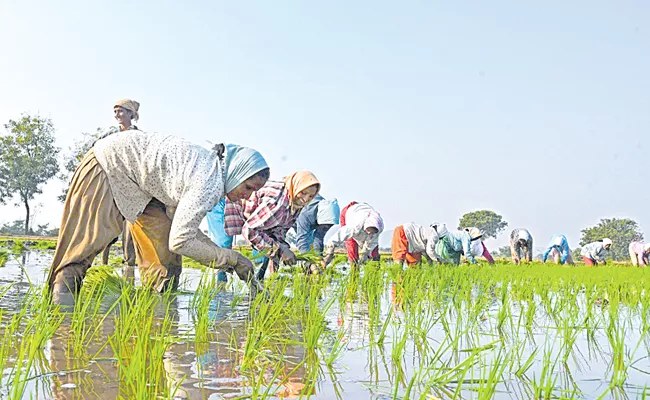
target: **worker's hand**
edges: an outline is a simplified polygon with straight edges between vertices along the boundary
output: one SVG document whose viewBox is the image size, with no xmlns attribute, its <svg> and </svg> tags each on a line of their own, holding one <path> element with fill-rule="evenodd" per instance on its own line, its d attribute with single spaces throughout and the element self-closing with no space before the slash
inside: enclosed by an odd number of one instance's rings
<svg viewBox="0 0 650 400">
<path fill-rule="evenodd" d="M 296 257 L 294 253 L 289 249 L 285 247 L 281 251 L 281 260 L 287 265 L 294 265 L 296 262 Z"/>
<path fill-rule="evenodd" d="M 325 255 L 322 261 L 321 260 L 321 265 L 323 270 L 330 264 L 334 256 L 334 247 L 327 247 L 325 250 Z"/>
<path fill-rule="evenodd" d="M 513 261 L 515 264 L 519 265 L 520 263 L 520 259 L 518 258 L 514 258 Z"/>
<path fill-rule="evenodd" d="M 254 268 L 252 263 L 249 259 L 238 253 L 237 252 L 237 257 L 236 264 L 232 267 L 240 279 L 246 282 L 250 282 L 254 277 Z"/>
</svg>

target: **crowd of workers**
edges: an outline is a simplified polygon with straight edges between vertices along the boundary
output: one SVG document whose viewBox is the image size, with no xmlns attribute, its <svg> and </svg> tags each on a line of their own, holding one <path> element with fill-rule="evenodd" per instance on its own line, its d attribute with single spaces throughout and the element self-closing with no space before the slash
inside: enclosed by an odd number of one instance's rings
<svg viewBox="0 0 650 400">
<path fill-rule="evenodd" d="M 139 116 L 139 103 L 128 99 L 115 102 L 114 112 L 120 131 L 98 139 L 79 164 L 72 178 L 65 203 L 58 241 L 48 280 L 50 289 L 56 297 L 76 294 L 95 256 L 107 248 L 124 232 L 125 259 L 138 265 L 143 283 L 159 291 L 177 288 L 184 255 L 219 270 L 219 280 L 227 280 L 227 272 L 234 272 L 256 292 L 267 270 L 274 271 L 281 264 L 296 265 L 297 259 L 292 243 L 299 254 L 312 251 L 323 256 L 320 263 L 305 263 L 307 272 L 318 272 L 332 262 L 337 247 L 344 247 L 351 266 L 379 258 L 379 236 L 384 230 L 384 222 L 379 212 L 367 203 L 353 201 L 341 208 L 336 199 L 327 199 L 320 195 L 321 183 L 310 171 L 297 171 L 280 180 L 270 180 L 270 169 L 262 155 L 253 149 L 230 144 L 220 144 L 208 149 L 169 135 L 141 131 L 132 124 Z M 490 264 L 495 261 L 483 242 L 483 234 L 477 227 L 449 231 L 444 223 L 434 223 L 428 226 L 407 223 L 394 228 L 391 244 L 393 261 L 413 265 L 423 262 L 460 264 L 462 256 L 470 263 L 477 263 L 476 257 L 484 257 Z M 514 229 L 509 237 L 512 262 L 533 261 L 533 237 L 527 229 Z M 556 262 L 573 264 L 565 235 L 554 235 L 542 257 L 544 263 L 550 255 Z M 605 262 L 605 256 L 613 241 L 604 238 L 582 247 L 583 261 L 589 265 Z M 634 265 L 647 265 L 650 245 L 634 241 L 628 248 Z M 256 275 L 253 262 L 232 249 L 234 235 L 240 235 L 252 246 L 254 262 L 258 265 Z M 198 226 L 207 216 L 209 235 L 203 233 Z M 325 241 L 326 234 L 335 224 L 341 227 Z"/>
</svg>

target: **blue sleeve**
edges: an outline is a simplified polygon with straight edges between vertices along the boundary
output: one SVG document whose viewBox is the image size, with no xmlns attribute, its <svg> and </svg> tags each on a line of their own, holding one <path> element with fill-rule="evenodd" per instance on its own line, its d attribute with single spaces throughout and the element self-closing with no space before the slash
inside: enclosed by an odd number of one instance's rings
<svg viewBox="0 0 650 400">
<path fill-rule="evenodd" d="M 208 235 L 212 241 L 220 247 L 229 249 L 232 248 L 233 240 L 233 236 L 230 236 L 225 233 L 224 224 L 225 200 L 224 196 L 211 211 L 206 214 L 206 217 L 208 225 Z"/>
<path fill-rule="evenodd" d="M 551 251 L 552 251 L 553 247 L 554 246 L 551 246 L 547 248 L 542 257 L 542 262 L 546 262 L 548 256 Z"/>
<path fill-rule="evenodd" d="M 300 213 L 296 222 L 296 245 L 299 252 L 304 253 L 309 251 L 313 240 L 313 229 L 312 227 L 316 221 L 317 207 L 309 207 L 309 206 Z"/>
<path fill-rule="evenodd" d="M 322 254 L 324 246 L 324 238 L 326 234 L 330 228 L 329 226 L 322 226 L 320 225 L 316 227 L 313 237 L 313 248 L 316 253 Z"/>
</svg>

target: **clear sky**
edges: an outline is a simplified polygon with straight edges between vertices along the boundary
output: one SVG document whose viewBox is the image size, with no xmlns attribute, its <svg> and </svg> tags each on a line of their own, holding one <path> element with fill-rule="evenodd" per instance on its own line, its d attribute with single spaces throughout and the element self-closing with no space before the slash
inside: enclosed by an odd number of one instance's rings
<svg viewBox="0 0 650 400">
<path fill-rule="evenodd" d="M 268 159 L 275 179 L 298 169 L 310 169 L 321 179 L 325 197 L 337 197 L 342 205 L 352 200 L 368 202 L 383 214 L 388 230 L 400 223 L 442 221 L 455 228 L 462 213 L 487 208 L 502 214 L 511 228 L 527 227 L 537 239 L 536 247 L 543 246 L 553 232 L 565 233 L 574 248 L 582 229 L 606 217 L 630 217 L 650 230 L 647 143 L 650 131 L 650 3 L 646 0 L 614 1 L 589 0 L 529 2 L 513 1 L 257 1 L 66 1 L 0 0 L 0 123 L 20 116 L 21 112 L 38 113 L 54 120 L 59 144 L 65 151 L 81 133 L 113 125 L 112 104 L 118 98 L 134 98 L 141 103 L 139 128 L 174 134 L 200 144 L 230 142 L 255 147 Z M 35 201 L 43 204 L 34 222 L 59 226 L 61 206 L 55 199 L 63 184 L 53 181 Z M 0 207 L 0 222 L 19 218 L 24 211 L 11 205 Z M 506 233 L 491 245 L 506 245 Z"/>
</svg>

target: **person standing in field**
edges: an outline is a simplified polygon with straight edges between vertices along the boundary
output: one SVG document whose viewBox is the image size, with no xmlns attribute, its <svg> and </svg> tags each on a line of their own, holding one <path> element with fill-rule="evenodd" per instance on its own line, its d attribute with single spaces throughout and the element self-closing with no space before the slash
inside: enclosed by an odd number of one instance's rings
<svg viewBox="0 0 650 400">
<path fill-rule="evenodd" d="M 445 224 L 434 223 L 427 227 L 412 223 L 408 223 L 396 227 L 393 232 L 391 246 L 393 261 L 400 264 L 406 263 L 410 266 L 421 263 L 422 255 L 426 258 L 429 264 L 433 264 L 434 261 L 438 262 L 438 258 L 435 252 L 435 246 L 441 236 L 444 236 L 447 232 Z"/>
<path fill-rule="evenodd" d="M 559 263 L 563 264 L 567 263 L 573 266 L 574 262 L 571 255 L 570 250 L 567 239 L 564 235 L 560 234 L 556 234 L 551 237 L 551 240 L 546 250 L 543 254 L 542 258 L 542 262 L 545 263 L 550 253 L 555 250 L 554 261 L 557 265 Z"/>
<path fill-rule="evenodd" d="M 295 242 L 297 249 L 300 253 L 306 253 L 312 250 L 321 256 L 324 248 L 324 238 L 328 231 L 335 225 L 339 224 L 340 218 L 340 209 L 337 200 L 327 200 L 318 194 L 309 204 L 302 209 L 295 223 Z"/>
<path fill-rule="evenodd" d="M 532 236 L 528 230 L 519 228 L 512 231 L 510 237 L 510 245 L 512 261 L 513 263 L 518 264 L 524 259 L 528 262 L 532 262 L 533 254 L 533 240 Z"/>
<path fill-rule="evenodd" d="M 115 134 L 98 140 L 79 165 L 73 176 L 66 200 L 57 246 L 48 279 L 48 286 L 56 302 L 78 292 L 86 272 L 95 256 L 122 231 L 125 218 L 133 224 L 132 231 L 138 251 L 146 262 L 139 266 L 144 284 L 157 291 L 172 290 L 177 287 L 181 270 L 181 256 L 191 257 L 206 266 L 235 270 L 241 279 L 249 283 L 253 294 L 261 287 L 254 276 L 252 263 L 245 257 L 231 250 L 221 248 L 214 244 L 199 229 L 200 222 L 224 195 L 234 202 L 249 196 L 264 185 L 269 176 L 269 168 L 263 157 L 255 150 L 234 145 L 216 145 L 211 151 L 172 136 L 133 130 L 126 134 Z"/>
<path fill-rule="evenodd" d="M 353 267 L 366 262 L 368 260 L 379 261 L 380 257 L 379 252 L 379 236 L 384 228 L 383 220 L 380 214 L 367 203 L 360 203 L 353 201 L 342 209 L 340 217 L 340 229 L 328 240 L 325 250 L 325 256 L 322 263 L 323 268 L 330 264 L 333 259 L 335 248 L 344 245 L 346 249 L 349 263 Z"/>
<path fill-rule="evenodd" d="M 321 185 L 317 178 L 310 171 L 298 171 L 284 178 L 283 182 L 270 181 L 249 198 L 236 201 L 226 201 L 224 213 L 224 230 L 226 235 L 233 236 L 240 234 L 250 243 L 254 250 L 263 255 L 257 275 L 259 281 L 263 279 L 267 268 L 271 265 L 271 273 L 280 261 L 288 265 L 296 264 L 296 257 L 285 239 L 286 234 L 298 217 L 303 207 L 310 203 L 320 190 Z"/>
<path fill-rule="evenodd" d="M 114 105 L 114 116 L 118 124 L 120 132 L 131 130 L 139 130 L 137 126 L 133 125 L 132 121 L 139 121 L 139 111 L 140 103 L 134 100 L 127 99 L 123 99 L 117 101 Z M 131 224 L 125 219 L 122 242 L 124 260 L 130 268 L 136 266 L 136 254 L 132 236 L 130 229 Z M 108 264 L 111 246 L 119 239 L 115 238 L 103 251 L 102 256 L 102 264 Z"/>
<path fill-rule="evenodd" d="M 645 266 L 649 264 L 650 247 L 650 243 L 645 244 L 644 242 L 634 241 L 629 244 L 629 252 L 632 263 L 635 266 Z"/>
<path fill-rule="evenodd" d="M 437 256 L 444 262 L 459 266 L 462 254 L 472 264 L 478 264 L 472 252 L 472 241 L 475 240 L 480 239 L 480 231 L 476 230 L 471 233 L 466 229 L 464 230 L 456 230 L 448 232 L 448 233 L 440 238 L 435 247 Z"/>
<path fill-rule="evenodd" d="M 583 256 L 583 260 L 587 266 L 593 266 L 599 263 L 606 264 L 606 255 L 607 251 L 611 248 L 612 244 L 612 240 L 608 238 L 604 238 L 604 239 L 590 243 L 584 246 L 581 250 L 581 255 Z"/>
<path fill-rule="evenodd" d="M 494 260 L 484 243 L 482 239 L 483 235 L 479 229 L 475 227 L 465 229 L 471 234 L 469 235 L 473 238 L 471 242 L 471 252 L 474 257 L 478 257 L 482 256 L 487 260 L 489 264 L 494 264 Z"/>
</svg>

